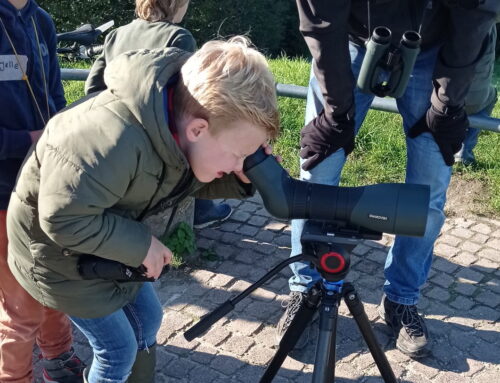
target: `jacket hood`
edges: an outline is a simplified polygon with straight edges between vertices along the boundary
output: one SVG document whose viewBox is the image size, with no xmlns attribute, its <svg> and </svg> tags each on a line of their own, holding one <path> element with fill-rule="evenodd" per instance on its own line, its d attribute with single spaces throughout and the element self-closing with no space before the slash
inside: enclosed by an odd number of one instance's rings
<svg viewBox="0 0 500 383">
<path fill-rule="evenodd" d="M 178 158 L 180 150 L 173 139 L 168 127 L 167 117 L 163 95 L 163 89 L 171 77 L 179 72 L 181 67 L 191 54 L 176 48 L 163 48 L 165 49 L 129 51 L 114 58 L 105 69 L 104 78 L 108 91 L 121 101 L 143 127 L 150 138 L 153 146 L 162 159 L 169 164 L 173 155 Z"/>
</svg>

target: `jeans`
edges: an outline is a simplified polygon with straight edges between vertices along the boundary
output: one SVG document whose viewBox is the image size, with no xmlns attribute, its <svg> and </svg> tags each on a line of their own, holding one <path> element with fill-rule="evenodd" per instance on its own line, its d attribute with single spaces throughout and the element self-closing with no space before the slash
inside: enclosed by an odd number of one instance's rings
<svg viewBox="0 0 500 383">
<path fill-rule="evenodd" d="M 473 150 L 477 144 L 480 130 L 476 128 L 469 128 L 467 133 L 462 147 L 460 151 L 455 154 L 455 158 L 461 160 L 465 164 L 471 164 L 475 162 L 475 156 Z M 478 113 L 474 114 L 474 116 L 489 117 L 491 114 L 495 105 L 495 101 L 492 105 L 489 105 L 484 109 Z"/>
<path fill-rule="evenodd" d="M 151 283 L 144 283 L 135 300 L 111 314 L 103 317 L 90 319 L 70 317 L 73 322 L 85 335 L 93 349 L 94 356 L 88 379 L 90 383 L 100 382 L 113 383 L 121 383 L 126 381 L 131 372 L 138 351 L 147 349 L 156 343 L 156 335 L 160 327 L 163 312 L 162 307 Z"/>
<path fill-rule="evenodd" d="M 391 301 L 412 306 L 418 302 L 420 289 L 427 279 L 432 260 L 434 243 L 439 234 L 445 219 L 444 208 L 447 190 L 451 176 L 451 167 L 446 165 L 436 143 L 430 133 L 424 133 L 413 139 L 406 138 L 407 152 L 406 183 L 429 184 L 431 193 L 428 219 L 424 237 L 418 238 L 403 236 L 396 236 L 394 243 L 390 249 L 385 264 L 385 277 L 384 292 Z M 403 127 L 405 134 L 421 118 L 429 107 L 432 90 L 432 75 L 439 47 L 420 52 L 406 90 L 403 96 L 396 100 L 398 108 L 403 120 Z M 342 148 L 328 157 L 309 172 L 301 170 L 301 178 L 316 183 L 338 185 L 342 168 L 345 162 L 345 155 Z M 289 281 L 291 291 L 305 291 L 321 278 L 318 272 L 305 263 L 296 263 L 291 265 L 294 274 Z M 323 101 L 319 86 L 312 70 L 311 71 L 306 110 L 306 123 L 313 119 L 322 109 Z M 356 88 L 354 92 L 356 110 L 355 115 L 355 131 L 358 132 L 373 100 L 374 96 L 370 94 L 365 94 Z M 350 50 L 353 75 L 357 78 L 365 52 L 365 48 L 351 43 Z M 300 237 L 304 224 L 304 220 L 292 220 L 292 249 L 291 256 L 301 253 Z"/>
<path fill-rule="evenodd" d="M 72 342 L 72 335 L 71 322 L 65 314 L 43 306 L 37 301 L 20 285 L 12 274 L 7 263 L 7 251 L 8 245 L 6 223 L 7 210 L 0 210 L 0 382 L 19 383 L 31 383 L 33 379 L 33 347 L 36 341 L 44 357 L 49 359 L 57 357 L 61 354 L 70 350 Z"/>
</svg>

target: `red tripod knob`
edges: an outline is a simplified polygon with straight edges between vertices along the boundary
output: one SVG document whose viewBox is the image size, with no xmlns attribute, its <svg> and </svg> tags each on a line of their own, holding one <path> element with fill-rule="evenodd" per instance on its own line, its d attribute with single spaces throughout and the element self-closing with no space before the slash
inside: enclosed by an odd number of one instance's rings
<svg viewBox="0 0 500 383">
<path fill-rule="evenodd" d="M 345 258 L 339 253 L 335 252 L 329 252 L 322 255 L 320 259 L 320 264 L 323 270 L 329 273 L 333 274 L 341 272 L 344 268 L 346 264 Z"/>
</svg>

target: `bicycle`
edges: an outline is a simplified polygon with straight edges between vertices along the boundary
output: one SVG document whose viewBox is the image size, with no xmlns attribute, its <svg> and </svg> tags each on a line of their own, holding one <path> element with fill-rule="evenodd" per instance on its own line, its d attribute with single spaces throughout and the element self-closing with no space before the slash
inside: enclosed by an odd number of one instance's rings
<svg viewBox="0 0 500 383">
<path fill-rule="evenodd" d="M 57 34 L 57 43 L 58 41 L 57 53 L 63 57 L 71 61 L 80 60 L 88 60 L 96 57 L 103 52 L 103 44 L 97 44 L 98 38 L 109 29 L 114 26 L 114 21 L 111 20 L 95 28 L 92 24 L 85 24 L 72 31 L 60 33 Z"/>
</svg>

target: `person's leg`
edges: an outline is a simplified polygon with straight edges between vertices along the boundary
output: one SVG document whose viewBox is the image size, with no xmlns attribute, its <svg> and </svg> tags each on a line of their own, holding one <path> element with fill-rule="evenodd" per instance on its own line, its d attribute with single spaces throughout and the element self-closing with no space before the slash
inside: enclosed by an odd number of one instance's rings
<svg viewBox="0 0 500 383">
<path fill-rule="evenodd" d="M 0 211 L 0 305 L 0 381 L 17 382 L 32 382 L 32 363 L 33 347 L 38 334 L 43 357 L 54 358 L 65 352 L 70 350 L 72 341 L 71 330 L 68 318 L 64 314 L 45 308 L 28 294 L 19 284 L 12 274 L 7 263 L 7 246 L 6 211 Z M 39 330 L 43 327 L 45 331 L 41 335 Z"/>
<path fill-rule="evenodd" d="M 426 282 L 432 261 L 434 243 L 445 220 L 443 211 L 446 198 L 446 192 L 451 176 L 451 167 L 447 166 L 435 141 L 430 133 L 424 133 L 413 139 L 406 138 L 407 148 L 407 160 L 406 183 L 430 185 L 430 201 L 425 235 L 421 238 L 397 236 L 387 256 L 385 267 L 384 295 L 379 310 L 380 316 L 392 329 L 396 337 L 396 345 L 399 350 L 413 357 L 425 356 L 428 352 L 428 332 L 423 318 L 419 315 L 416 305 L 418 301 L 421 287 Z M 438 49 L 420 53 L 405 94 L 397 102 L 399 111 L 402 116 L 405 133 L 425 114 L 430 105 L 430 98 L 432 90 L 432 75 Z"/>
<path fill-rule="evenodd" d="M 155 345 L 156 339 L 156 334 L 161 324 L 162 312 L 161 306 L 150 283 L 145 283 L 139 292 L 134 302 L 128 304 L 124 308 L 104 317 L 88 319 L 75 317 L 70 317 L 74 324 L 84 333 L 93 349 L 94 353 L 93 362 L 89 371 L 87 381 L 93 383 L 105 381 L 109 383 L 125 382 L 132 371 L 138 351 L 145 350 Z"/>
<path fill-rule="evenodd" d="M 142 288 L 133 304 L 125 306 L 124 310 L 135 332 L 138 345 L 138 350 L 131 374 L 128 379 L 128 383 L 154 383 L 156 356 L 156 336 L 161 324 L 163 313 L 161 305 L 151 283 L 146 283 Z"/>
<path fill-rule="evenodd" d="M 230 205 L 226 203 L 222 202 L 217 203 L 213 200 L 201 199 L 196 198 L 195 201 L 193 224 L 193 228 L 199 229 L 204 228 L 216 223 L 220 223 L 224 221 L 230 217 L 232 213 L 232 209 Z"/>
<path fill-rule="evenodd" d="M 314 183 L 332 185 L 338 185 L 340 181 L 340 175 L 346 159 L 343 148 L 328 157 L 310 171 L 300 170 L 300 178 Z M 315 269 L 311 269 L 307 263 L 297 262 L 290 265 L 294 275 L 289 280 L 290 291 L 304 292 L 320 278 L 319 274 Z M 323 110 L 323 97 L 317 80 L 311 66 L 311 73 L 308 91 L 305 119 L 306 124 L 318 115 Z M 355 128 L 357 134 L 363 121 L 373 100 L 374 96 L 362 93 L 356 88 L 354 92 L 355 102 Z M 300 240 L 305 220 L 292 220 L 291 245 L 292 247 L 291 256 L 300 254 L 302 250 Z M 364 55 L 365 49 L 351 43 L 350 48 L 353 75 L 357 78 Z M 301 164 L 305 161 L 301 159 Z"/>
<path fill-rule="evenodd" d="M 401 236 L 396 236 L 394 243 L 390 250 L 386 261 L 385 270 L 386 281 L 384 288 L 384 292 L 391 301 L 407 305 L 415 305 L 418 301 L 420 288 L 426 281 L 432 260 L 434 243 L 445 220 L 445 216 L 443 211 L 446 198 L 446 193 L 451 177 L 451 167 L 446 165 L 437 144 L 430 133 L 424 133 L 413 139 L 406 138 L 407 148 L 407 160 L 406 183 L 423 184 L 430 186 L 430 204 L 425 235 L 420 238 Z M 420 54 L 406 91 L 402 98 L 397 100 L 398 108 L 402 116 L 405 133 L 424 115 L 430 105 L 430 97 L 432 90 L 432 75 L 437 52 L 437 48 Z"/>
</svg>

